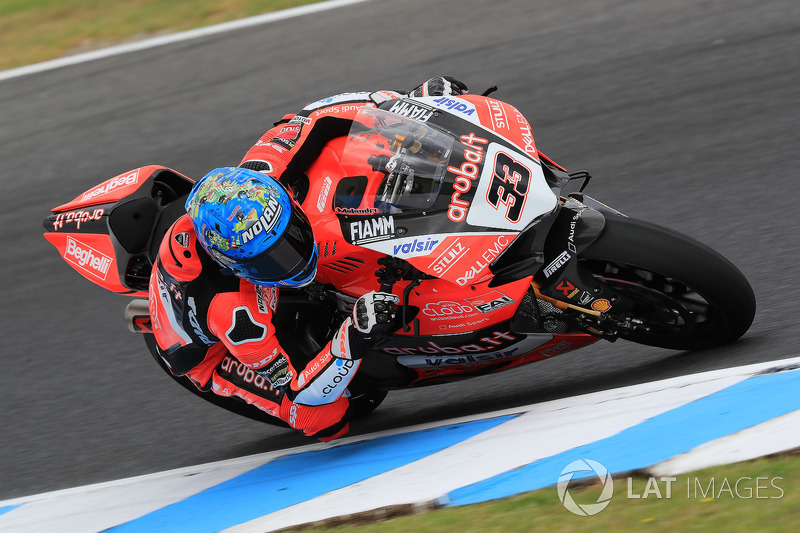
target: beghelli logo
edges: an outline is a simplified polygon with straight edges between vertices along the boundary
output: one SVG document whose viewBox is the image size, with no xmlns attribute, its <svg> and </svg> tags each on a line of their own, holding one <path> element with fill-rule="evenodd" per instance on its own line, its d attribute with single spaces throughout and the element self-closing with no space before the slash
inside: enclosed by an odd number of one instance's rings
<svg viewBox="0 0 800 533">
<path fill-rule="evenodd" d="M 102 280 L 106 279 L 110 266 L 112 262 L 112 258 L 104 254 L 82 242 L 76 240 L 68 236 L 64 252 L 64 259 L 84 271 L 97 277 Z"/>
<path fill-rule="evenodd" d="M 592 516 L 597 514 L 604 510 L 608 505 L 613 495 L 613 479 L 607 469 L 601 464 L 595 461 L 587 459 L 581 459 L 570 463 L 561 473 L 557 486 L 558 495 L 560 500 L 568 511 L 580 516 Z M 580 504 L 576 503 L 570 494 L 568 488 L 570 482 L 576 474 L 583 472 L 592 472 L 598 476 L 603 486 L 602 491 L 596 502 L 587 504 Z"/>
</svg>

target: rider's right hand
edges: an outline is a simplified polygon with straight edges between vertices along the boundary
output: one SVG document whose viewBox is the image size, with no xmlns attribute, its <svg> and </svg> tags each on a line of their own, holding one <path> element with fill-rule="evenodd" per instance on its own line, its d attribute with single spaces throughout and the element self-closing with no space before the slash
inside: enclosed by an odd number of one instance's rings
<svg viewBox="0 0 800 533">
<path fill-rule="evenodd" d="M 411 91 L 410 96 L 416 97 L 429 96 L 456 96 L 467 93 L 468 89 L 465 83 L 450 76 L 439 76 L 430 79 Z"/>
</svg>

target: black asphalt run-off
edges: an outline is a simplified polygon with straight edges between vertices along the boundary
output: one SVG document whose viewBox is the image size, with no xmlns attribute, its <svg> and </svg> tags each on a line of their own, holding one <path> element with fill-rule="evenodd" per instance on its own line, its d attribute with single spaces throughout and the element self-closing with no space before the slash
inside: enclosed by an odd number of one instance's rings
<svg viewBox="0 0 800 533">
<path fill-rule="evenodd" d="M 448 74 L 464 80 L 475 93 L 498 84 L 496 97 L 510 102 L 530 118 L 538 148 L 571 170 L 588 169 L 595 178 L 586 192 L 628 214 L 681 231 L 715 248 L 739 267 L 753 284 L 759 304 L 755 323 L 740 343 L 702 353 L 679 353 L 620 342 L 604 343 L 510 372 L 449 385 L 393 393 L 372 416 L 353 425 L 354 435 L 538 402 L 684 374 L 800 355 L 797 347 L 800 213 L 797 190 L 800 102 L 800 6 L 796 0 L 628 2 L 607 0 L 479 0 L 376 0 L 319 14 L 152 49 L 0 82 L 0 156 L 4 204 L 0 216 L 3 346 L 0 357 L 0 498 L 8 498 L 263 452 L 311 442 L 298 434 L 238 417 L 190 395 L 158 368 L 137 336 L 128 332 L 121 317 L 128 298 L 104 292 L 72 271 L 42 237 L 41 221 L 48 211 L 105 179 L 144 164 L 164 164 L 197 178 L 213 167 L 234 165 L 272 122 L 312 101 L 341 91 L 412 87 L 433 75 Z"/>
</svg>

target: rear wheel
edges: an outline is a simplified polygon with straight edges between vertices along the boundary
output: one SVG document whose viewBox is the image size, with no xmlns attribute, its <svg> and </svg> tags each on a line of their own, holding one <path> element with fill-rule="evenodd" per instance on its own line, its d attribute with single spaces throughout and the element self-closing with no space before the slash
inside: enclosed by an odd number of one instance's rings
<svg viewBox="0 0 800 533">
<path fill-rule="evenodd" d="M 606 314 L 620 325 L 619 336 L 633 342 L 671 349 L 694 350 L 709 348 L 734 341 L 745 333 L 753 321 L 756 305 L 752 288 L 741 272 L 725 258 L 706 246 L 682 234 L 651 224 L 624 217 L 609 216 L 602 234 L 580 256 L 580 266 L 613 289 L 632 305 L 625 313 L 615 314 L 613 308 Z"/>
</svg>

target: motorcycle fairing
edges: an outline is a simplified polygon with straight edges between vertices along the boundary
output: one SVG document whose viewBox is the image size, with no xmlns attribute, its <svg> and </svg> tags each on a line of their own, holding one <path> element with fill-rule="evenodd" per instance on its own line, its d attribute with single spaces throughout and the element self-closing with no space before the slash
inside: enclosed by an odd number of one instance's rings
<svg viewBox="0 0 800 533">
<path fill-rule="evenodd" d="M 400 345 L 406 342 L 408 337 L 455 335 L 473 333 L 478 329 L 492 327 L 500 323 L 512 320 L 529 287 L 529 279 L 520 280 L 494 289 L 486 282 L 473 285 L 469 291 L 441 280 L 425 279 L 408 296 L 408 304 L 418 310 L 407 331 L 400 330 L 395 336 Z"/>
<path fill-rule="evenodd" d="M 515 351 L 510 357 L 498 357 L 493 360 L 491 354 L 488 360 L 481 361 L 479 354 L 443 355 L 433 355 L 429 356 L 431 364 L 411 368 L 416 375 L 407 386 L 412 387 L 426 386 L 500 372 L 545 359 L 590 345 L 597 342 L 599 338 L 583 334 L 555 334 L 547 341 L 526 352 L 516 347 L 512 347 L 506 351 Z M 528 341 L 524 339 L 519 342 L 518 347 L 522 347 L 526 342 L 536 343 L 547 335 L 535 334 L 526 336 L 532 339 Z"/>
<path fill-rule="evenodd" d="M 530 279 L 542 262 L 544 240 L 560 209 L 556 194 L 569 178 L 562 170 L 541 167 L 531 140 L 527 145 L 519 126 L 499 133 L 480 124 L 493 109 L 488 105 L 475 105 L 476 112 L 461 118 L 425 102 L 406 100 L 383 104 L 403 115 L 399 117 L 383 110 L 368 109 L 359 115 L 348 137 L 331 140 L 308 170 L 308 188 L 300 203 L 314 226 L 319 256 L 318 282 L 331 285 L 354 298 L 380 287 L 375 272 L 383 267 L 377 261 L 387 255 L 404 260 L 422 274 L 421 279 L 401 278 L 391 289 L 408 308 L 408 330 L 400 330 L 365 358 L 358 373 L 389 388 L 428 384 L 492 372 L 556 355 L 599 340 L 584 333 L 561 333 L 530 326 L 534 318 L 523 319 L 523 301 L 534 307 Z M 496 179 L 497 162 L 514 167 L 501 175 L 514 177 L 515 163 L 524 162 L 527 169 L 540 171 L 536 195 L 545 202 L 536 210 L 528 211 L 537 202 L 525 203 L 519 212 L 511 212 L 514 181 Z M 528 249 L 517 250 L 520 257 L 532 257 L 523 270 L 504 270 L 502 283 L 495 283 L 491 269 L 518 240 Z M 492 182 L 497 185 L 496 209 L 491 224 L 481 224 L 491 216 L 485 212 L 469 221 L 470 206 L 461 214 L 454 199 L 487 204 Z M 509 141 L 515 130 L 518 138 L 516 143 Z M 517 119 L 505 109 L 507 120 Z"/>
<path fill-rule="evenodd" d="M 459 297 L 451 293 L 452 301 L 438 301 L 437 291 L 425 290 L 412 304 L 423 308 L 418 314 L 411 334 L 396 334 L 372 350 L 363 360 L 361 373 L 389 388 L 427 385 L 496 372 L 561 354 L 596 342 L 599 338 L 551 327 L 543 321 L 529 287 L 530 277 L 493 291 L 484 284 L 475 291 L 484 295 L 474 300 L 467 295 Z M 495 311 L 497 319 L 459 330 L 437 330 L 439 323 L 448 326 L 461 322 L 475 321 L 470 316 L 470 304 L 474 304 L 471 311 L 480 305 L 485 305 L 484 311 Z M 445 313 L 450 313 L 447 321 L 435 321 Z M 424 310 L 436 311 L 433 316 Z"/>
<path fill-rule="evenodd" d="M 520 121 L 514 130 L 502 129 L 504 133 L 513 132 L 510 139 L 480 123 L 467 122 L 462 115 L 434 112 L 429 116 L 411 112 L 409 106 L 419 107 L 420 102 L 433 99 L 429 97 L 382 104 L 385 109 L 364 108 L 359 113 L 343 157 L 346 166 L 349 159 L 362 166 L 371 158 L 387 157 L 398 166 L 406 166 L 414 171 L 413 188 L 400 195 L 400 202 L 383 200 L 388 206 L 378 202 L 373 207 L 384 213 L 429 213 L 447 208 L 447 219 L 437 224 L 451 231 L 462 223 L 476 227 L 504 229 L 518 232 L 553 210 L 557 204 L 557 199 L 543 170 L 530 134 L 530 127 L 522 116 L 515 111 Z M 426 204 L 413 203 L 410 209 L 402 202 L 415 195 L 421 177 L 435 182 L 438 199 L 435 204 L 429 196 Z M 477 99 L 471 107 L 483 113 L 489 113 L 487 101 L 502 104 L 490 99 Z M 385 173 L 388 181 L 395 177 L 396 172 Z M 456 231 L 470 231 L 469 227 L 461 227 Z M 396 112 L 403 112 L 408 116 L 396 116 Z M 407 177 L 409 172 L 399 175 Z"/>
<path fill-rule="evenodd" d="M 309 175 L 325 176 L 322 182 L 312 179 L 303 209 L 314 214 L 317 241 L 342 242 L 406 260 L 421 272 L 463 286 L 489 279 L 493 274 L 489 268 L 522 231 L 556 210 L 558 203 L 538 161 L 525 155 L 493 132 L 471 122 L 436 111 L 420 102 L 404 100 L 385 104 L 389 110 L 366 108 L 361 110 L 346 141 L 330 143 L 332 148 L 309 169 Z M 332 220 L 323 216 L 331 211 L 338 219 L 339 232 Z"/>
<path fill-rule="evenodd" d="M 553 335 L 548 333 L 519 335 L 502 328 L 497 328 L 476 342 L 453 343 L 454 339 L 448 337 L 449 345 L 441 345 L 431 340 L 425 342 L 406 350 L 415 352 L 406 354 L 402 348 L 396 348 L 397 352 L 385 352 L 388 353 L 398 353 L 397 361 L 404 366 L 411 368 L 423 368 L 483 366 L 492 362 L 513 358 L 529 352 L 553 339 Z M 501 345 L 502 340 L 510 341 Z M 395 349 L 390 347 L 383 350 Z M 491 342 L 498 345 L 487 344 Z"/>
<path fill-rule="evenodd" d="M 491 142 L 487 147 L 484 166 L 475 193 L 475 199 L 485 199 L 486 201 L 474 201 L 470 207 L 467 216 L 467 223 L 474 226 L 484 226 L 515 231 L 519 232 L 556 208 L 558 200 L 551 190 L 545 178 L 539 163 L 528 157 L 499 143 Z"/>
<path fill-rule="evenodd" d="M 53 209 L 52 214 L 43 221 L 46 239 L 58 249 L 63 259 L 85 278 L 110 291 L 131 296 L 147 297 L 147 284 L 158 247 L 167 229 L 183 212 L 183 201 L 193 185 L 192 180 L 168 168 L 154 165 L 139 168 L 118 175 L 88 190 L 71 201 Z"/>
</svg>

